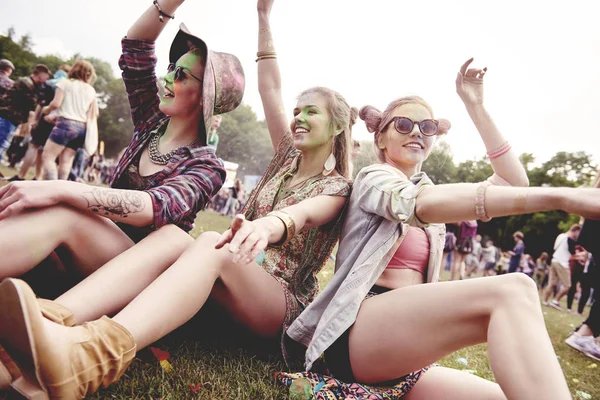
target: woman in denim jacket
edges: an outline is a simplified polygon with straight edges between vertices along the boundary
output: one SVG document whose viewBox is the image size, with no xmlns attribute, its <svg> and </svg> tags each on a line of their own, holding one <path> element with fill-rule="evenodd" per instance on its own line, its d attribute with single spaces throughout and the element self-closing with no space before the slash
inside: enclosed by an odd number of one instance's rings
<svg viewBox="0 0 600 400">
<path fill-rule="evenodd" d="M 334 277 L 322 293 L 294 322 L 286 334 L 306 347 L 305 366 L 308 371 L 322 354 L 329 374 L 344 382 L 359 382 L 348 389 L 385 382 L 398 379 L 390 390 L 396 399 L 408 393 L 407 399 L 512 398 L 570 399 L 569 391 L 547 333 L 534 281 L 522 274 L 438 283 L 444 240 L 444 223 L 475 219 L 486 221 L 491 217 L 560 209 L 596 218 L 600 217 L 600 191 L 596 189 L 528 188 L 528 178 L 517 157 L 496 127 L 483 106 L 483 77 L 486 71 L 468 67 L 472 59 L 462 66 L 456 81 L 457 91 L 482 137 L 495 173 L 485 182 L 453 184 L 435 186 L 420 169 L 438 136 L 449 129 L 448 121 L 434 119 L 430 106 L 419 97 L 405 97 L 391 103 L 383 113 L 369 106 L 362 108 L 360 115 L 374 136 L 382 163 L 364 168 L 356 178 L 341 236 Z M 488 342 L 491 365 L 498 384 L 452 369 L 436 367 L 423 374 L 430 364 L 466 346 Z M 288 375 L 280 379 L 288 382 L 298 374 Z M 303 376 L 315 378 L 310 371 Z"/>
</svg>

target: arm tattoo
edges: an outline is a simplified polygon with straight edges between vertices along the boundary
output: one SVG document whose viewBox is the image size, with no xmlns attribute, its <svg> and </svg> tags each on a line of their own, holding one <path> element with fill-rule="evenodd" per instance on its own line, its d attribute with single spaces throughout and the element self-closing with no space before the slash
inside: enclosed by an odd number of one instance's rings
<svg viewBox="0 0 600 400">
<path fill-rule="evenodd" d="M 115 215 L 123 218 L 127 218 L 129 214 L 141 212 L 145 208 L 145 204 L 141 195 L 135 191 L 127 190 L 124 191 L 120 190 L 95 188 L 88 192 L 83 193 L 82 196 L 87 202 L 87 208 L 93 212 L 104 216 Z"/>
</svg>

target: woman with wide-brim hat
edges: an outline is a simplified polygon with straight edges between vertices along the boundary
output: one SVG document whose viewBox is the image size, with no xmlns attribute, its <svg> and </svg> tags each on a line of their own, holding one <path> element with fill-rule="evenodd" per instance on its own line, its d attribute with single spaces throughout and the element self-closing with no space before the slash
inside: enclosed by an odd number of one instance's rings
<svg viewBox="0 0 600 400">
<path fill-rule="evenodd" d="M 110 189 L 64 181 L 34 182 L 14 182 L 0 189 L 0 233 L 3 238 L 1 242 L 0 278 L 19 276 L 35 267 L 58 247 L 67 251 L 69 258 L 62 260 L 68 270 L 80 278 L 88 275 L 150 234 L 158 238 L 164 245 L 145 252 L 139 262 L 163 268 L 175 261 L 184 249 L 196 215 L 220 189 L 225 178 L 224 163 L 216 157 L 214 150 L 205 143 L 212 115 L 233 111 L 241 102 L 244 89 L 244 74 L 239 60 L 234 55 L 210 51 L 202 40 L 191 34 L 183 24 L 172 44 L 169 57 L 172 64 L 165 78 L 165 94 L 159 98 L 155 68 L 154 42 L 182 0 L 162 0 L 152 4 L 130 29 L 122 42 L 123 52 L 119 62 L 129 98 L 134 126 L 134 135 L 116 169 Z M 62 315 L 61 309 L 46 303 L 41 305 L 46 315 Z M 10 379 L 0 362 L 0 388 L 5 387 Z M 117 279 L 111 282 L 111 290 L 118 291 L 119 286 L 127 286 L 131 283 Z M 144 282 L 144 270 L 137 270 L 136 282 Z M 57 318 L 53 320 L 71 324 L 73 318 Z"/>
</svg>

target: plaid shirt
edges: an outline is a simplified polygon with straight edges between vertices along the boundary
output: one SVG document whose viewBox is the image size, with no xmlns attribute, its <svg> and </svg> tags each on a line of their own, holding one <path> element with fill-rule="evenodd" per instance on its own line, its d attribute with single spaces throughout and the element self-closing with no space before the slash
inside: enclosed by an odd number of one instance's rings
<svg viewBox="0 0 600 400">
<path fill-rule="evenodd" d="M 4 95 L 0 101 L 1 105 L 0 110 L 0 117 L 9 120 L 12 124 L 16 126 L 27 121 L 29 116 L 29 112 L 34 110 L 38 99 L 38 92 L 40 87 L 36 85 L 30 77 L 23 77 L 16 80 L 14 84 Z"/>
<path fill-rule="evenodd" d="M 154 217 L 152 228 L 156 229 L 167 224 L 175 224 L 187 232 L 192 229 L 196 215 L 220 189 L 225 179 L 225 171 L 223 161 L 216 157 L 214 149 L 207 146 L 184 146 L 177 151 L 162 171 L 155 176 L 149 189 L 145 190 L 152 198 Z M 119 63 L 129 100 L 134 128 L 134 134 L 131 142 L 118 163 L 111 181 L 111 186 L 116 188 L 120 178 L 137 154 L 146 147 L 153 131 L 160 124 L 167 122 L 168 117 L 159 110 L 159 102 L 157 80 L 155 73 L 156 57 L 154 52 L 155 44 L 151 41 L 123 38 L 122 43 L 123 54 L 120 58 Z"/>
</svg>

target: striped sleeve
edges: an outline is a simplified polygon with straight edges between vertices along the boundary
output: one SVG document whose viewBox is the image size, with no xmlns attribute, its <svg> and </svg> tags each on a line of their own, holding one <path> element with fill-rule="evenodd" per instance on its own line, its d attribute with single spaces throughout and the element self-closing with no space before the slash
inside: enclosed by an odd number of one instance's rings
<svg viewBox="0 0 600 400">
<path fill-rule="evenodd" d="M 154 216 L 154 228 L 157 229 L 167 224 L 186 225 L 185 219 L 196 214 L 206 206 L 210 200 L 220 189 L 225 179 L 226 174 L 223 163 L 219 158 L 202 158 L 194 160 L 193 164 L 186 163 L 182 170 L 161 182 L 160 186 L 146 190 L 150 195 L 152 200 Z"/>
</svg>

